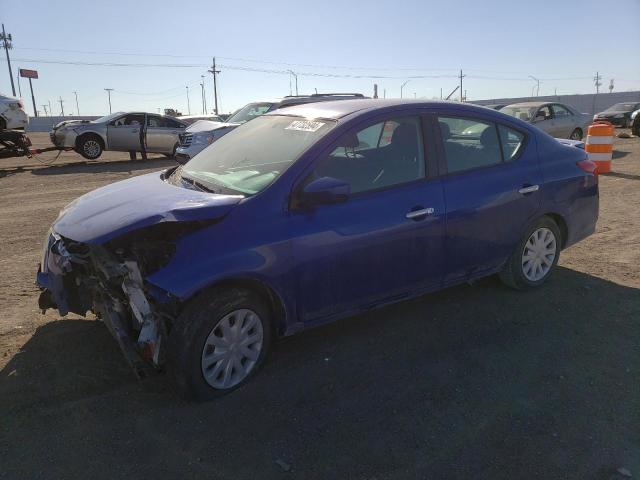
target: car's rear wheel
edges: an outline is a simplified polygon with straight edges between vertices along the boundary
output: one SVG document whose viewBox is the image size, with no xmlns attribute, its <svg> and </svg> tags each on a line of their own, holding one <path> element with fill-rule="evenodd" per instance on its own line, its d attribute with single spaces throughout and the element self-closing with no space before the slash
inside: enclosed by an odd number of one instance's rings
<svg viewBox="0 0 640 480">
<path fill-rule="evenodd" d="M 78 139 L 76 151 L 81 154 L 84 158 L 92 160 L 98 158 L 102 153 L 104 148 L 101 139 L 97 135 L 90 134 L 84 135 Z"/>
<path fill-rule="evenodd" d="M 550 217 L 541 217 L 529 227 L 499 274 L 504 284 L 516 289 L 522 289 L 533 288 L 541 285 L 549 278 L 558 262 L 562 241 L 560 230 L 555 222 Z"/>
<path fill-rule="evenodd" d="M 169 335 L 167 363 L 167 370 L 179 393 L 185 398 L 199 400 L 208 400 L 224 394 L 244 384 L 262 364 L 268 352 L 272 338 L 271 313 L 267 303 L 259 296 L 248 290 L 237 288 L 220 289 L 206 291 L 193 300 L 178 318 Z"/>
<path fill-rule="evenodd" d="M 571 134 L 569 138 L 572 140 L 582 140 L 583 136 L 583 132 L 580 128 L 576 128 Z"/>
<path fill-rule="evenodd" d="M 640 136 L 640 118 L 636 118 L 632 126 L 632 133 L 637 136 Z"/>
<path fill-rule="evenodd" d="M 8 127 L 7 126 L 6 122 L 4 118 L 0 118 L 0 130 L 4 130 Z"/>
</svg>

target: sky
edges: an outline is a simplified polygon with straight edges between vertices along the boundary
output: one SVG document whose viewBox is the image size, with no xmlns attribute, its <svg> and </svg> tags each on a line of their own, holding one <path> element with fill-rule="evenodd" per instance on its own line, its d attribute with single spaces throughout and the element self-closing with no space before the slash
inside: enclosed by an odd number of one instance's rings
<svg viewBox="0 0 640 480">
<path fill-rule="evenodd" d="M 213 76 L 207 72 L 215 55 L 219 71 L 218 80 L 219 112 L 230 112 L 249 102 L 275 98 L 295 93 L 295 80 L 289 69 L 297 75 L 299 94 L 330 92 L 360 92 L 372 97 L 375 83 L 381 97 L 400 97 L 401 91 L 405 97 L 440 98 L 441 89 L 445 97 L 459 84 L 458 74 L 463 70 L 463 88 L 469 101 L 531 95 L 536 83 L 530 76 L 540 79 L 539 95 L 590 93 L 595 91 L 593 78 L 598 71 L 602 77 L 601 91 L 607 91 L 610 80 L 614 78 L 614 91 L 640 90 L 640 0 L 617 0 L 611 8 L 604 0 L 474 0 L 438 1 L 422 0 L 366 1 L 194 0 L 0 0 L 0 19 L 14 39 L 11 54 L 14 82 L 19 68 L 37 69 L 40 77 L 32 82 L 37 106 L 41 113 L 50 102 L 54 114 L 100 115 L 110 113 L 106 88 L 112 88 L 112 111 L 176 109 L 185 114 L 202 114 L 202 74 L 208 111 L 213 112 Z M 10 76 L 4 57 L 0 57 L 0 93 L 11 94 Z M 33 114 L 27 79 L 21 79 L 20 86 L 29 114 Z"/>
</svg>

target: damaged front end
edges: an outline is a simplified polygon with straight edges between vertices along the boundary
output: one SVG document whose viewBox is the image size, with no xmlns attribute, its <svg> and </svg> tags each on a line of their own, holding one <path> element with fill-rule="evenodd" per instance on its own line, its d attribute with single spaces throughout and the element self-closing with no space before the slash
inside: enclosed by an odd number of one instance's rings
<svg viewBox="0 0 640 480">
<path fill-rule="evenodd" d="M 175 250 L 175 238 L 185 233 L 188 225 L 176 223 L 158 225 L 128 234 L 105 243 L 97 245 L 73 241 L 51 231 L 45 243 L 42 261 L 37 277 L 37 284 L 43 289 L 38 303 L 43 312 L 54 307 L 64 316 L 70 312 L 84 316 L 88 311 L 92 312 L 105 323 L 127 359 L 138 375 L 142 376 L 151 364 L 156 369 L 163 365 L 167 333 L 177 312 L 177 300 L 170 295 L 145 282 L 144 278 L 165 265 L 169 261 Z"/>
</svg>

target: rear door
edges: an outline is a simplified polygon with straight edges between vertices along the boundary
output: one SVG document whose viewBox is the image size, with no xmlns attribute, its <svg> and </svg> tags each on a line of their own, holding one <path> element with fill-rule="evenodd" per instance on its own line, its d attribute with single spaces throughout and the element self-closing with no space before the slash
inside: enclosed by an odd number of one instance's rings
<svg viewBox="0 0 640 480">
<path fill-rule="evenodd" d="M 502 265 L 515 247 L 525 228 L 538 213 L 540 202 L 539 193 L 542 177 L 533 137 L 529 138 L 525 131 L 494 123 L 491 119 L 472 116 L 449 116 L 442 114 L 437 117 L 441 137 L 440 148 L 443 161 L 442 169 L 447 171 L 444 182 L 445 201 L 447 206 L 445 284 L 452 284 L 493 271 Z"/>
<path fill-rule="evenodd" d="M 174 148 L 179 142 L 179 134 L 183 132 L 184 128 L 182 124 L 173 119 L 152 114 L 147 114 L 146 143 L 146 150 L 150 152 L 170 154 L 174 152 Z"/>
<path fill-rule="evenodd" d="M 346 134 L 319 159 L 298 188 L 315 178 L 332 177 L 347 181 L 351 186 L 351 195 L 345 203 L 318 206 L 310 211 L 293 211 L 290 218 L 292 231 L 297 232 L 292 241 L 293 254 L 296 260 L 297 306 L 299 318 L 306 323 L 315 323 L 339 315 L 399 299 L 423 290 L 441 286 L 444 265 L 444 202 L 442 181 L 427 174 L 422 122 L 420 116 L 403 116 L 380 119 Z M 428 158 L 434 157 L 435 147 L 432 134 L 426 149 Z"/>
<path fill-rule="evenodd" d="M 144 124 L 144 114 L 128 114 L 114 120 L 107 126 L 107 132 L 108 150 L 125 151 L 140 151 L 140 130 Z"/>
</svg>

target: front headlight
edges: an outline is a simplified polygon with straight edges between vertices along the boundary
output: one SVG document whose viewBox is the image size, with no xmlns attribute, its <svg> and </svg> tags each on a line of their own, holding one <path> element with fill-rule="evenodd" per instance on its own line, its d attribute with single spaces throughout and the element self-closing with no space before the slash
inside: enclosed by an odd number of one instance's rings
<svg viewBox="0 0 640 480">
<path fill-rule="evenodd" d="M 213 133 L 202 133 L 200 134 L 194 134 L 193 140 L 193 144 L 199 144 L 197 145 L 207 144 L 211 144 L 215 139 L 215 137 Z"/>
</svg>

